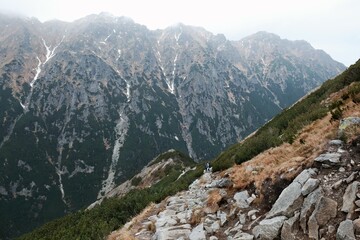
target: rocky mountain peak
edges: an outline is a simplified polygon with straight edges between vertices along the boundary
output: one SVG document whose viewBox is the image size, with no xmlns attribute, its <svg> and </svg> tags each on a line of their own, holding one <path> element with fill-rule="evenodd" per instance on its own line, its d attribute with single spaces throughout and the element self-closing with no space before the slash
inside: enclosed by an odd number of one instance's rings
<svg viewBox="0 0 360 240">
<path fill-rule="evenodd" d="M 175 148 L 189 155 L 197 161 L 212 158 L 227 146 L 242 139 L 278 113 L 327 79 L 346 69 L 343 65 L 329 58 L 315 58 L 311 61 L 293 54 L 293 44 L 288 44 L 279 51 L 269 51 L 260 44 L 256 51 L 241 46 L 240 42 L 227 41 L 221 34 L 216 36 L 201 28 L 182 25 L 162 30 L 152 31 L 128 19 L 99 14 L 87 17 L 71 23 L 58 22 L 34 23 L 19 19 L 0 21 L 0 29 L 4 29 L 0 37 L 0 118 L 0 164 L 5 167 L 0 169 L 1 182 L 0 203 L 9 211 L 21 205 L 26 207 L 28 225 L 10 224 L 20 218 L 15 214 L 6 214 L 5 222 L 14 227 L 5 230 L 11 235 L 16 235 L 33 227 L 46 219 L 62 216 L 65 212 L 79 209 L 103 197 L 115 187 L 136 174 L 156 156 L 168 149 Z M 264 64 L 261 59 L 263 53 L 267 53 Z M 53 211 L 47 211 L 54 205 L 59 206 Z"/>
</svg>

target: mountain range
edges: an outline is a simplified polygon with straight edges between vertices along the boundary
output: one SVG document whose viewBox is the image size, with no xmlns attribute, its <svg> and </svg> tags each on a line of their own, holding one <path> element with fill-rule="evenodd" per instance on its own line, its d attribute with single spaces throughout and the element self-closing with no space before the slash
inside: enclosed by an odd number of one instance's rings
<svg viewBox="0 0 360 240">
<path fill-rule="evenodd" d="M 161 30 L 152 31 L 128 18 L 100 14 L 88 16 L 71 23 L 52 21 L 42 23 L 35 19 L 24 19 L 0 15 L 0 120 L 0 191 L 1 233 L 5 236 L 16 236 L 52 219 L 86 206 L 110 192 L 115 186 L 130 178 L 158 154 L 173 148 L 185 153 L 197 161 L 211 159 L 231 144 L 239 141 L 323 82 L 343 71 L 346 66 L 335 61 L 322 50 L 315 50 L 308 42 L 284 40 L 272 33 L 260 32 L 237 41 L 229 41 L 222 34 L 215 35 L 202 28 L 180 24 Z"/>
</svg>

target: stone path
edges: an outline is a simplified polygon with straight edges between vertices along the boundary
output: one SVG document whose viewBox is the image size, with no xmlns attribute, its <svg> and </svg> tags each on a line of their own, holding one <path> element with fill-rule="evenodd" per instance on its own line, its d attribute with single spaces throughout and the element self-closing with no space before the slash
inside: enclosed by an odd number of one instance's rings
<svg viewBox="0 0 360 240">
<path fill-rule="evenodd" d="M 360 239 L 360 193 L 359 189 L 360 181 L 360 159 L 351 159 L 349 151 L 343 149 L 343 143 L 338 140 L 329 142 L 328 151 L 314 159 L 314 164 L 312 168 L 304 169 L 281 193 L 269 211 L 262 209 L 263 205 L 252 204 L 257 196 L 247 190 L 236 192 L 232 187 L 232 182 L 226 177 L 221 178 L 219 174 L 206 173 L 190 185 L 189 189 L 166 199 L 156 213 L 142 220 L 140 229 L 134 237 L 140 240 L 161 240 L 176 239 L 189 240 L 215 239 L 240 240 L 265 239 L 317 239 L 321 240 L 330 239 Z"/>
</svg>

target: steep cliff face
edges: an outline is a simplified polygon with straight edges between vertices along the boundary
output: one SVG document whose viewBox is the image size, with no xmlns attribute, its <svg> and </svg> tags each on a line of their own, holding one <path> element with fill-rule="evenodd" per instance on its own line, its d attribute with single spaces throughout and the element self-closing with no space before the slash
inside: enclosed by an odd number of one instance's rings
<svg viewBox="0 0 360 240">
<path fill-rule="evenodd" d="M 212 158 L 226 146 L 243 138 L 282 109 L 292 103 L 325 80 L 344 70 L 345 66 L 336 62 L 323 52 L 314 49 L 305 42 L 283 40 L 272 34 L 260 33 L 234 43 L 219 35 L 215 36 L 203 29 L 182 25 L 173 26 L 163 30 L 151 31 L 127 18 L 117 18 L 103 14 L 90 16 L 71 23 L 55 21 L 41 23 L 35 19 L 18 19 L 0 16 L 0 106 L 0 165 L 0 182 L 1 220 L 7 228 L 6 235 L 15 235 L 28 230 L 40 223 L 80 208 L 103 196 L 142 168 L 156 155 L 173 147 L 187 153 L 196 160 Z"/>
</svg>

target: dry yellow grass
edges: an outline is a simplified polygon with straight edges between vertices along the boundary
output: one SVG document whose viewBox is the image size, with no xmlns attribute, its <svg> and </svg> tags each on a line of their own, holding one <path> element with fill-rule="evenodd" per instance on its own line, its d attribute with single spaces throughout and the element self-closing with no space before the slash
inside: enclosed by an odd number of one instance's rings
<svg viewBox="0 0 360 240">
<path fill-rule="evenodd" d="M 317 156 L 324 150 L 328 140 L 337 138 L 338 122 L 330 122 L 331 116 L 329 113 L 327 116 L 314 122 L 309 125 L 304 127 L 298 135 L 293 144 L 285 143 L 275 148 L 272 148 L 258 155 L 251 160 L 231 168 L 230 173 L 230 177 L 234 183 L 234 187 L 240 189 L 246 188 L 253 183 L 259 192 L 262 193 L 262 185 L 265 180 L 269 178 L 273 181 L 279 178 L 291 180 L 303 169 L 312 165 L 313 159 Z M 356 116 L 360 116 L 360 105 L 352 102 L 349 98 L 342 107 L 343 111 L 343 117 Z M 326 102 L 331 102 L 341 97 L 344 91 L 333 95 Z M 353 136 L 360 133 L 360 129 L 356 127 L 349 129 Z"/>
<path fill-rule="evenodd" d="M 194 209 L 193 211 L 190 219 L 189 222 L 192 226 L 194 226 L 198 225 L 201 221 L 202 217 L 204 216 L 204 212 L 202 208 L 196 208 L 198 209 Z"/>
<path fill-rule="evenodd" d="M 109 236 L 108 237 L 107 239 L 110 240 L 136 240 L 136 239 L 131 232 L 127 231 L 120 231 L 122 232 L 113 233 Z"/>
<path fill-rule="evenodd" d="M 142 227 L 142 222 L 147 218 L 152 215 L 156 214 L 160 211 L 164 209 L 160 208 L 156 208 L 156 204 L 152 203 L 144 209 L 141 213 L 136 216 L 129 222 L 120 229 L 113 232 L 107 237 L 107 240 L 133 240 L 137 239 L 133 237 L 136 233 L 140 231 Z"/>
<path fill-rule="evenodd" d="M 220 193 L 219 194 L 219 189 L 215 189 L 217 190 L 211 190 L 213 191 L 209 192 L 208 198 L 206 204 L 206 208 L 211 212 L 216 212 L 219 208 L 218 202 L 219 203 L 221 201 L 222 197 Z"/>
</svg>

